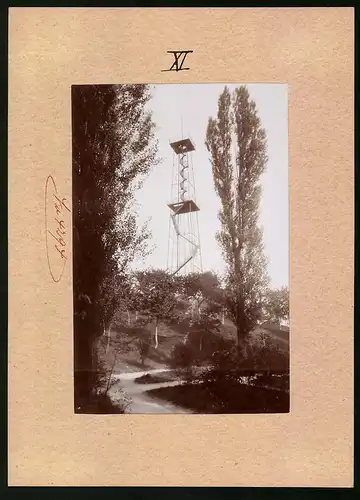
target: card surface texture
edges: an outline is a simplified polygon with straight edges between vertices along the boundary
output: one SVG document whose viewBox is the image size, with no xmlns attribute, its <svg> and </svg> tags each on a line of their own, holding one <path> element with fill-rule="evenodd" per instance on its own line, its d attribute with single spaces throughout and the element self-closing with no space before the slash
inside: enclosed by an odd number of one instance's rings
<svg viewBox="0 0 360 500">
<path fill-rule="evenodd" d="M 350 8 L 10 8 L 9 19 L 9 486 L 278 486 L 353 487 L 353 384 L 354 58 L 354 10 Z"/>
</svg>

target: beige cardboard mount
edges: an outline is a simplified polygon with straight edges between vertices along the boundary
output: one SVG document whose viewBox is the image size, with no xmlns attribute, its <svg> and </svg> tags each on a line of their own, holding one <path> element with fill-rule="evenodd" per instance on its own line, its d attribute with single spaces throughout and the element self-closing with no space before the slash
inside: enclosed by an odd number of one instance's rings
<svg viewBox="0 0 360 500">
<path fill-rule="evenodd" d="M 353 486 L 353 477 L 353 116 L 354 11 L 350 8 L 259 8 L 180 9 L 46 8 L 11 8 L 9 30 L 9 485 L 76 485 L 131 486 L 152 485 L 221 486 Z M 97 83 L 287 83 L 289 91 L 289 125 L 291 257 L 291 413 L 274 415 L 108 415 L 75 415 L 73 411 L 72 284 L 71 251 L 61 280 L 56 282 L 50 277 L 47 259 L 44 222 L 44 197 L 46 178 L 53 176 L 58 194 L 71 202 L 71 85 Z M 167 50 L 194 50 L 186 61 L 189 71 L 163 72 L 171 63 Z"/>
</svg>

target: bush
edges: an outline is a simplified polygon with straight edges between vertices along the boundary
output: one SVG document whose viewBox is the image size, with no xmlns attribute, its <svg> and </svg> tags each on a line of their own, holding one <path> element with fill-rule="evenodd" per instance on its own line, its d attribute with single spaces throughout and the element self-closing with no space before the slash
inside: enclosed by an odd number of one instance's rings
<svg viewBox="0 0 360 500">
<path fill-rule="evenodd" d="M 188 366 L 193 362 L 191 349 L 185 344 L 176 344 L 173 348 L 171 354 L 170 360 L 170 364 L 175 368 L 183 368 Z"/>
<path fill-rule="evenodd" d="M 163 380 L 159 379 L 155 374 L 155 376 L 150 374 L 145 374 L 135 379 L 134 382 L 140 384 L 147 384 L 160 382 Z"/>
<path fill-rule="evenodd" d="M 288 372 L 289 368 L 289 354 L 272 343 L 271 338 L 268 337 L 256 338 L 255 339 L 250 336 L 242 349 L 240 349 L 233 343 L 224 348 L 219 349 L 213 353 L 211 365 L 216 369 L 230 371 L 265 371 L 272 372 L 277 371 L 284 372 Z"/>
<path fill-rule="evenodd" d="M 170 362 L 171 367 L 181 373 L 184 373 L 186 378 L 191 378 L 193 373 L 194 363 L 194 359 L 190 347 L 185 344 L 176 344 L 173 348 L 171 353 Z"/>
<path fill-rule="evenodd" d="M 112 365 L 109 367 L 103 358 L 99 355 L 103 341 L 100 339 L 97 346 L 98 350 L 97 355 L 94 360 L 94 368 L 90 370 L 89 377 L 91 384 L 91 392 L 84 398 L 77 398 L 76 401 L 75 413 L 104 414 L 121 413 L 125 413 L 126 409 L 130 405 L 130 400 L 119 390 L 116 391 L 116 401 L 109 396 L 114 386 L 118 381 L 113 377 L 113 372 L 116 361 L 116 356 L 114 357 Z"/>
<path fill-rule="evenodd" d="M 142 384 L 151 384 L 169 382 L 177 380 L 177 379 L 176 375 L 172 372 L 162 372 L 164 373 L 152 374 L 146 374 L 139 377 L 134 380 L 135 383 Z"/>
<path fill-rule="evenodd" d="M 289 368 L 289 353 L 286 351 L 279 348 L 273 341 L 269 335 L 264 334 L 256 336 L 252 335 L 248 338 L 247 348 L 247 359 L 245 364 L 249 367 L 263 371 L 267 371 L 272 372 L 277 371 L 288 372 Z"/>
<path fill-rule="evenodd" d="M 235 344 L 227 341 L 224 348 L 220 348 L 213 353 L 210 364 L 210 369 L 203 373 L 201 379 L 206 384 L 216 384 L 221 386 L 223 384 L 247 382 L 260 387 L 266 387 L 275 388 L 285 391 L 289 391 L 289 359 L 288 354 L 272 344 L 271 339 L 267 338 L 253 339 L 250 337 L 245 345 L 243 349 L 239 349 Z M 275 376 L 277 374 L 282 376 Z"/>
<path fill-rule="evenodd" d="M 137 343 L 137 347 L 142 365 L 144 365 L 145 360 L 149 352 L 151 345 L 149 337 L 144 339 L 139 339 Z"/>
<path fill-rule="evenodd" d="M 232 370 L 236 366 L 237 366 L 239 361 L 238 354 L 236 348 L 232 346 L 225 349 L 219 349 L 214 352 L 211 359 L 211 364 L 215 370 L 224 371 L 228 371 Z"/>
</svg>

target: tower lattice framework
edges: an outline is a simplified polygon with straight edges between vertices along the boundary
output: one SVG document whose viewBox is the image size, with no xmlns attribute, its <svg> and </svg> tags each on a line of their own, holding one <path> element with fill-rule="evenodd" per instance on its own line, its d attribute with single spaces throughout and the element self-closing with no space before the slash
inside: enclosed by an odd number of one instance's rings
<svg viewBox="0 0 360 500">
<path fill-rule="evenodd" d="M 195 149 L 194 143 L 188 138 L 173 142 L 169 144 L 173 150 L 173 173 L 172 178 L 171 201 L 168 205 L 170 209 L 169 230 L 168 261 L 168 270 L 174 274 L 185 274 L 193 272 L 202 272 L 202 263 L 198 217 L 198 213 L 200 209 L 196 203 L 194 172 L 192 161 L 192 153 Z"/>
</svg>

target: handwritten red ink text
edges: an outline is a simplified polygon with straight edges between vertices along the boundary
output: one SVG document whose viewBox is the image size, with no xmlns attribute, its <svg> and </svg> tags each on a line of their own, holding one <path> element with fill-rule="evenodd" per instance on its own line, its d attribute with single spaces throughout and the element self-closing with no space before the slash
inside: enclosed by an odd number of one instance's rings
<svg viewBox="0 0 360 500">
<path fill-rule="evenodd" d="M 59 196 L 56 184 L 52 176 L 49 176 L 46 181 L 45 190 L 45 223 L 46 239 L 47 257 L 49 269 L 53 281 L 59 282 L 63 274 L 68 256 L 67 229 L 70 211 L 66 198 Z"/>
</svg>

